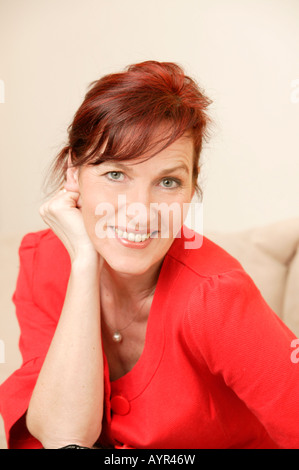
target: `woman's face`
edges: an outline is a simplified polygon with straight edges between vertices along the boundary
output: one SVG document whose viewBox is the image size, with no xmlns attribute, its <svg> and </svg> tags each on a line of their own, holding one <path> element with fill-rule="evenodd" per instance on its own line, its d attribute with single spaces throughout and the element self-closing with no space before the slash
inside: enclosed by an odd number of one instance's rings
<svg viewBox="0 0 299 470">
<path fill-rule="evenodd" d="M 111 268 L 117 272 L 137 275 L 144 273 L 163 259 L 180 229 L 188 212 L 188 206 L 194 194 L 193 174 L 193 140 L 187 136 L 183 136 L 168 147 L 155 156 L 145 161 L 140 160 L 119 162 L 115 161 L 106 162 L 95 166 L 84 166 L 76 176 L 80 198 L 81 211 L 87 232 L 98 253 L 103 257 Z"/>
</svg>

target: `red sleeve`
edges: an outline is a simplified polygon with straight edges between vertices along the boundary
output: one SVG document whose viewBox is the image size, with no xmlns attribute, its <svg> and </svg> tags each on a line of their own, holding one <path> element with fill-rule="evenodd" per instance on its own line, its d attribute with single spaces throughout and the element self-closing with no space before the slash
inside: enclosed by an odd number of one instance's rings
<svg viewBox="0 0 299 470">
<path fill-rule="evenodd" d="M 46 269 L 40 267 L 38 261 L 41 257 L 39 255 L 39 247 L 41 239 L 48 231 L 42 231 L 25 235 L 19 249 L 20 265 L 16 288 L 12 298 L 15 306 L 21 333 L 19 343 L 19 347 L 23 358 L 22 366 L 9 377 L 0 387 L 0 411 L 3 417 L 8 448 L 42 448 L 41 444 L 28 432 L 25 422 L 25 415 L 37 378 L 56 328 L 57 320 L 51 311 L 51 298 L 56 293 L 48 289 L 46 283 L 41 281 Z M 37 303 L 34 291 L 39 291 L 39 296 L 44 298 L 43 306 Z M 48 301 L 49 309 L 42 308 Z"/>
<path fill-rule="evenodd" d="M 299 364 L 290 359 L 293 351 L 292 342 L 295 336 L 265 302 L 251 278 L 244 271 L 236 270 L 209 278 L 199 284 L 192 298 L 186 321 L 189 334 L 189 343 L 194 353 L 202 356 L 213 374 L 220 374 L 226 383 L 258 418 L 272 439 L 282 448 L 299 448 Z"/>
</svg>

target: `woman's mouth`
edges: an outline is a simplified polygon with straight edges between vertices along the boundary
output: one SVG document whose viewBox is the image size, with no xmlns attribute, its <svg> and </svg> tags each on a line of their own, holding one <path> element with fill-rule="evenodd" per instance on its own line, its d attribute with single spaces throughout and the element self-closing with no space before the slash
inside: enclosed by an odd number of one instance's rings
<svg viewBox="0 0 299 470">
<path fill-rule="evenodd" d="M 130 231 L 126 231 L 115 227 L 110 227 L 115 234 L 119 242 L 123 245 L 127 247 L 136 248 L 144 248 L 149 245 L 153 238 L 157 238 L 158 230 L 151 233 L 138 233 Z"/>
<path fill-rule="evenodd" d="M 128 231 L 129 232 L 116 228 L 114 228 L 115 231 L 119 238 L 123 238 L 128 240 L 132 242 L 138 243 L 143 242 L 148 239 L 151 235 L 150 233 L 146 233 L 140 234 L 142 233 L 136 233 Z"/>
</svg>

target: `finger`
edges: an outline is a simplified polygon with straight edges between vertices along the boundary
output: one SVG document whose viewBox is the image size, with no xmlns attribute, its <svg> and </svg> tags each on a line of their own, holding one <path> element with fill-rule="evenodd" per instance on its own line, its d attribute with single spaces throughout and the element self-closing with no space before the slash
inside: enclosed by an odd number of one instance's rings
<svg viewBox="0 0 299 470">
<path fill-rule="evenodd" d="M 79 192 L 75 191 L 71 191 L 65 188 L 61 188 L 58 192 L 57 194 L 58 196 L 62 195 L 62 196 L 64 195 L 71 196 L 71 198 L 78 198 L 80 194 Z"/>
<path fill-rule="evenodd" d="M 81 207 L 81 200 L 80 193 L 76 191 L 71 191 L 65 188 L 63 188 L 60 190 L 60 194 L 63 200 L 67 200 L 67 201 L 71 202 L 72 206 L 80 209 Z"/>
<path fill-rule="evenodd" d="M 60 194 L 61 193 L 77 194 L 79 194 L 79 192 L 77 191 L 72 191 L 64 187 L 61 187 L 58 193 Z"/>
</svg>

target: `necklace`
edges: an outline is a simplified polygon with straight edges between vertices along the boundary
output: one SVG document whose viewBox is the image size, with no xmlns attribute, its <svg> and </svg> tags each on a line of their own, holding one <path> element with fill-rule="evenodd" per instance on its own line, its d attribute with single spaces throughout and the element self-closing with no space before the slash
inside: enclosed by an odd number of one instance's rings
<svg viewBox="0 0 299 470">
<path fill-rule="evenodd" d="M 123 338 L 121 332 L 128 328 L 137 318 L 141 312 L 146 302 L 150 296 L 154 293 L 155 289 L 155 287 L 148 297 L 146 297 L 144 302 L 143 302 L 141 307 L 133 317 L 127 325 L 122 328 L 114 328 L 109 325 L 105 319 L 106 326 L 107 325 L 111 330 L 115 330 L 114 331 L 112 335 L 112 340 L 117 343 L 118 343 L 122 342 Z"/>
</svg>

